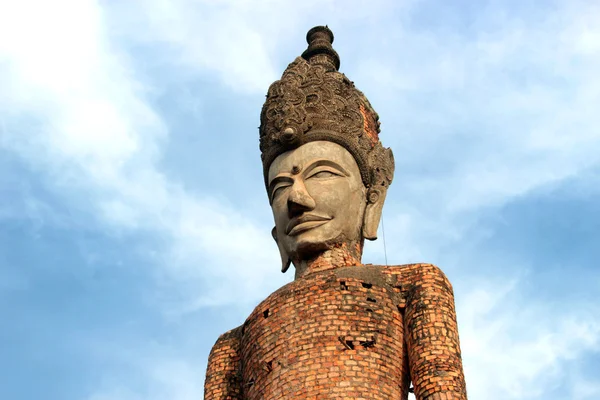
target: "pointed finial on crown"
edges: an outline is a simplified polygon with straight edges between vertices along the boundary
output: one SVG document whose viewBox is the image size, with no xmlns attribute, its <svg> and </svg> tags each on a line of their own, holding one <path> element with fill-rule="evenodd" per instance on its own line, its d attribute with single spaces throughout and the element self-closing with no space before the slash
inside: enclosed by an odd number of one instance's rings
<svg viewBox="0 0 600 400">
<path fill-rule="evenodd" d="M 313 65 L 317 64 L 322 65 L 329 71 L 337 71 L 340 66 L 340 60 L 339 56 L 332 46 L 334 36 L 331 30 L 326 26 L 316 26 L 308 31 L 306 38 L 309 45 L 307 49 L 302 54 L 302 58 L 303 58 Z"/>
</svg>

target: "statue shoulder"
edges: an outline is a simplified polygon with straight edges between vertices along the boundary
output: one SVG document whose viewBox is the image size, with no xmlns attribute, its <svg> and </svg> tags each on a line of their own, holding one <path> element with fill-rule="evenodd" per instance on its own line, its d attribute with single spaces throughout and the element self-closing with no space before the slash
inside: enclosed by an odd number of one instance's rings
<svg viewBox="0 0 600 400">
<path fill-rule="evenodd" d="M 240 354 L 241 326 L 221 334 L 212 348 L 209 357 L 205 381 L 204 392 L 204 398 L 207 400 L 225 399 L 241 399 L 240 370 Z"/>
<path fill-rule="evenodd" d="M 242 326 L 239 326 L 226 332 L 220 335 L 215 343 L 212 348 L 211 353 L 218 351 L 222 351 L 227 349 L 231 349 L 238 348 L 241 337 Z"/>
<path fill-rule="evenodd" d="M 452 291 L 452 286 L 449 280 L 441 268 L 433 264 L 427 263 L 415 263 L 410 264 L 387 266 L 386 269 L 387 273 L 391 274 L 396 276 L 399 282 L 410 285 L 439 284 Z"/>
</svg>

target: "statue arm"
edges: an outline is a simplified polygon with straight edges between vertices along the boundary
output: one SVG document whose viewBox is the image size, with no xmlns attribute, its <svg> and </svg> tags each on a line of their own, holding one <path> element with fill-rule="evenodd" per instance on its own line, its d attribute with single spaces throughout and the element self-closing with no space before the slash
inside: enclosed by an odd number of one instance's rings
<svg viewBox="0 0 600 400">
<path fill-rule="evenodd" d="M 210 352 L 204 388 L 204 400 L 241 400 L 242 398 L 240 379 L 240 342 L 241 326 L 225 333 L 220 336 Z"/>
<path fill-rule="evenodd" d="M 408 283 L 406 291 L 405 334 L 410 372 L 414 387 L 415 396 L 417 400 L 459 399 L 466 400 L 466 389 L 461 357 L 453 292 L 451 284 L 443 273 L 438 267 L 428 264 L 416 264 L 408 267 L 406 275 Z"/>
</svg>

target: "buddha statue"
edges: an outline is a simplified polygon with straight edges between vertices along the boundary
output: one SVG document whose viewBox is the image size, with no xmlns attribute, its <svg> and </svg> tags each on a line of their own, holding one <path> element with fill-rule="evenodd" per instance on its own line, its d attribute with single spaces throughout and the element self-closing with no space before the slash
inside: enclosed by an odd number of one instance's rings
<svg viewBox="0 0 600 400">
<path fill-rule="evenodd" d="M 307 33 L 308 49 L 287 67 L 281 79 L 270 86 L 261 114 L 260 145 L 266 188 L 275 223 L 272 233 L 281 257 L 283 273 L 293 264 L 296 278 L 269 296 L 256 307 L 243 325 L 220 336 L 210 353 L 205 384 L 205 399 L 273 400 L 278 399 L 407 399 L 410 390 L 418 400 L 467 399 L 458 335 L 452 286 L 439 268 L 431 264 L 381 265 L 362 264 L 363 240 L 375 240 L 387 190 L 393 179 L 394 163 L 392 152 L 380 144 L 378 116 L 366 98 L 339 69 L 339 56 L 332 47 L 333 33 L 326 27 L 318 26 Z"/>
</svg>

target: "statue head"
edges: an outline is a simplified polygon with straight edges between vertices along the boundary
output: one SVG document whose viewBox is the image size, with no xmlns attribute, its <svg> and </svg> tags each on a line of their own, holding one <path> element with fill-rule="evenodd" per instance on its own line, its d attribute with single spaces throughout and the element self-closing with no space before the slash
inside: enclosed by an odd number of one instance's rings
<svg viewBox="0 0 600 400">
<path fill-rule="evenodd" d="M 261 114 L 260 147 L 266 186 L 275 221 L 273 234 L 282 258 L 282 272 L 286 271 L 292 261 L 298 269 L 299 264 L 333 248 L 345 247 L 355 253 L 355 258 L 360 259 L 364 239 L 375 240 L 387 189 L 393 179 L 394 165 L 392 151 L 382 146 L 379 140 L 379 118 L 366 98 L 347 77 L 339 72 L 339 56 L 332 47 L 333 33 L 326 27 L 318 26 L 307 33 L 308 49 L 286 68 L 281 79 L 270 86 Z"/>
</svg>

